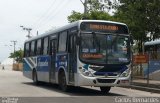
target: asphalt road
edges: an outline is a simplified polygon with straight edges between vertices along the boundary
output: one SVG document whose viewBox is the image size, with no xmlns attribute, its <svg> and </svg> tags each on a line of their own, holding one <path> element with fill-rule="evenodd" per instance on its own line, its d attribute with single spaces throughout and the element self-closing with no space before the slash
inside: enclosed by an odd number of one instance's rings
<svg viewBox="0 0 160 103">
<path fill-rule="evenodd" d="M 12 101 L 12 103 L 57 103 L 57 102 L 62 103 L 76 103 L 74 102 L 81 103 L 110 103 L 114 102 L 123 103 L 126 101 L 118 101 L 117 97 L 123 98 L 124 97 L 128 98 L 139 97 L 153 97 L 160 98 L 160 96 L 160 94 L 147 92 L 133 89 L 123 88 L 117 87 L 113 87 L 110 92 L 106 95 L 101 94 L 99 88 L 93 87 L 73 87 L 70 92 L 65 93 L 60 90 L 59 89 L 57 85 L 49 84 L 45 83 L 41 83 L 41 85 L 37 86 L 33 84 L 32 80 L 29 79 L 24 77 L 20 71 L 0 70 L 0 97 L 3 97 L 0 99 L 0 103 L 9 103 L 11 102 L 6 102 L 4 101 L 10 100 L 14 100 L 15 102 Z M 15 101 L 18 99 L 18 102 Z M 127 102 L 125 103 L 129 103 L 131 102 Z M 159 100 L 158 102 L 160 102 L 160 99 Z"/>
</svg>

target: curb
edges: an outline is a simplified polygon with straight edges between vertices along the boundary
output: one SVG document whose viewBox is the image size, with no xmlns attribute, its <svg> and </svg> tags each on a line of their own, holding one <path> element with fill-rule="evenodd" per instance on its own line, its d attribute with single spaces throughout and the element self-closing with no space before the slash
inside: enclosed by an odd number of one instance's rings
<svg viewBox="0 0 160 103">
<path fill-rule="evenodd" d="M 135 85 L 131 85 L 127 87 L 122 87 L 125 88 L 129 88 L 133 89 L 140 90 L 153 93 L 160 93 L 160 89 L 158 88 L 147 87 Z"/>
</svg>

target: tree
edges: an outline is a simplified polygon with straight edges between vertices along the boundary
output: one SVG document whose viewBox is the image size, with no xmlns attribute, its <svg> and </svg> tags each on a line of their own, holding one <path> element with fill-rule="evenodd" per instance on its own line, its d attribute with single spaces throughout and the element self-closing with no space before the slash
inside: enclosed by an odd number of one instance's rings
<svg viewBox="0 0 160 103">
<path fill-rule="evenodd" d="M 157 38 L 160 38 L 160 6 L 159 8 L 160 4 L 160 1 L 158 0 L 150 0 L 145 4 L 147 4 L 146 9 L 146 15 L 147 21 L 146 19 L 147 23 L 148 28 L 147 28 L 149 32 L 151 32 L 152 35 L 151 35 L 150 39 L 152 40 L 153 38 L 153 40 Z"/>
<path fill-rule="evenodd" d="M 88 0 L 88 8 L 89 10 L 87 11 L 96 11 L 94 10 L 99 11 L 103 11 L 108 12 L 113 9 L 116 9 L 119 4 L 119 0 L 106 0 L 103 2 L 102 2 L 99 0 Z"/>
<path fill-rule="evenodd" d="M 160 31 L 159 32 L 160 18 L 160 9 L 158 5 L 160 5 L 160 1 L 158 0 L 121 0 L 121 3 L 117 9 L 117 11 L 114 16 L 116 21 L 120 21 L 126 23 L 129 27 L 130 31 L 132 34 L 135 40 L 137 40 L 139 47 L 139 52 L 142 52 L 142 46 L 143 42 L 144 42 L 149 40 L 149 38 L 147 38 L 147 34 L 150 33 L 152 34 L 150 38 L 150 41 L 152 38 L 153 40 L 158 37 L 159 37 Z"/>
<path fill-rule="evenodd" d="M 93 20 L 91 19 L 98 20 L 113 20 L 112 16 L 111 16 L 107 13 L 103 11 L 92 11 L 86 15 L 87 19 Z M 80 20 L 83 18 L 84 14 L 82 13 L 76 12 L 74 10 L 70 16 L 68 16 L 68 20 L 70 23 L 75 21 Z"/>
<path fill-rule="evenodd" d="M 80 13 L 81 12 L 72 11 L 71 15 L 69 17 L 68 15 L 68 20 L 70 23 L 78 20 L 82 19 L 84 14 Z"/>
<path fill-rule="evenodd" d="M 23 50 L 19 50 L 17 51 L 13 52 L 15 53 L 10 53 L 9 59 L 10 58 L 14 58 L 16 62 L 20 63 L 21 61 L 22 63 L 23 55 Z"/>
<path fill-rule="evenodd" d="M 71 22 L 72 22 L 86 18 L 85 19 L 103 20 L 113 20 L 113 17 L 107 13 L 107 12 L 113 8 L 114 8 L 116 7 L 118 3 L 116 2 L 119 0 L 113 0 L 112 2 L 109 0 L 104 4 L 101 3 L 97 0 L 87 0 L 87 14 L 82 13 L 74 11 L 73 10 L 70 16 L 68 16 L 68 21 Z M 83 5 L 85 5 L 84 2 Z"/>
</svg>

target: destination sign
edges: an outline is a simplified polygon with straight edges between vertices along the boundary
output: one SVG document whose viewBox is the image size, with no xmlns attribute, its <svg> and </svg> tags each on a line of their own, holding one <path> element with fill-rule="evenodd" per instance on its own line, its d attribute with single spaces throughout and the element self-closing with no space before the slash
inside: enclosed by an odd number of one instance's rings
<svg viewBox="0 0 160 103">
<path fill-rule="evenodd" d="M 83 54 L 82 57 L 88 59 L 88 58 L 97 59 L 103 58 L 103 55 L 101 54 L 92 54 L 86 53 L 88 54 Z"/>
<path fill-rule="evenodd" d="M 89 27 L 90 28 L 94 30 L 94 29 L 97 30 L 106 30 L 117 31 L 118 30 L 118 26 L 109 25 L 105 25 L 95 24 L 90 24 Z"/>
<path fill-rule="evenodd" d="M 126 25 L 124 25 L 113 23 L 99 22 L 83 22 L 82 24 L 81 22 L 80 28 L 82 31 L 91 32 L 98 32 L 113 33 L 124 34 L 128 34 L 128 29 Z"/>
</svg>

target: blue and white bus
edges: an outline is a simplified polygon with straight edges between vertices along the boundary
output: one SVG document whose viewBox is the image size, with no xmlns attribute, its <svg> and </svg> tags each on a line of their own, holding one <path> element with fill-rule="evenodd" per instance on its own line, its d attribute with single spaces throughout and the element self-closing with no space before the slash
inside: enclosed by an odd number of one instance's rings
<svg viewBox="0 0 160 103">
<path fill-rule="evenodd" d="M 149 55 L 149 64 L 148 62 L 149 66 L 145 66 L 147 67 L 143 69 L 143 72 L 144 76 L 150 75 L 150 79 L 155 80 L 160 80 L 159 76 L 160 74 L 160 39 L 157 39 L 157 40 L 145 42 L 144 44 L 144 48 L 145 52 Z"/>
<path fill-rule="evenodd" d="M 58 84 L 63 91 L 67 91 L 69 86 L 91 86 L 100 87 L 101 93 L 108 93 L 111 87 L 116 86 L 122 86 L 129 85 L 130 79 L 131 70 L 130 65 L 131 61 L 130 38 L 129 31 L 127 25 L 123 23 L 109 21 L 97 20 L 79 20 L 79 21 L 72 23 L 60 28 L 38 36 L 25 41 L 24 48 L 24 67 L 23 72 L 24 76 L 29 78 L 34 80 L 32 81 L 37 84 L 40 81 Z"/>
</svg>

